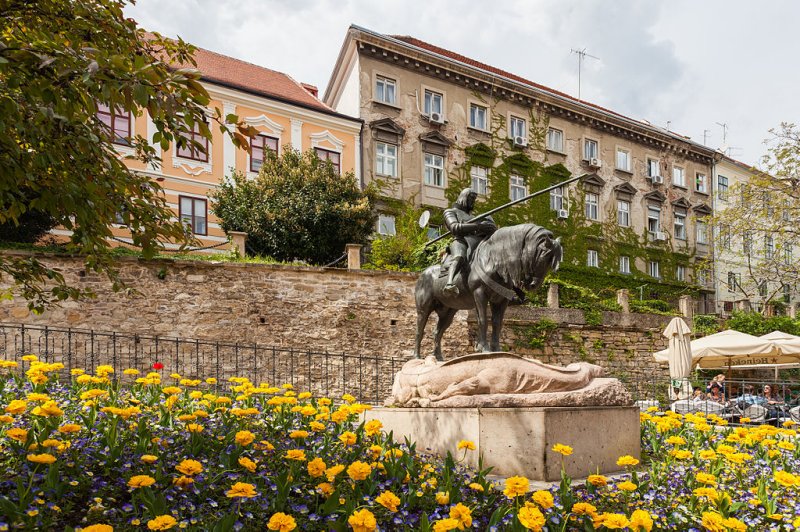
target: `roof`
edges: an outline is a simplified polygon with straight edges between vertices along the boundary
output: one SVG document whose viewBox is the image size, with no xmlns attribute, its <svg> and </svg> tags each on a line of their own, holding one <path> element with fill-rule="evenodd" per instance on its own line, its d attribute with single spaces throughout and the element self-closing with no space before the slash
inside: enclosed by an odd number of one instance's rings
<svg viewBox="0 0 800 532">
<path fill-rule="evenodd" d="M 350 28 L 381 38 L 400 42 L 463 64 L 467 66 L 500 76 L 509 80 L 528 86 L 537 90 L 600 112 L 618 117 L 629 122 L 633 122 L 646 129 L 652 130 L 690 144 L 696 149 L 711 153 L 713 150 L 694 141 L 688 137 L 653 125 L 646 121 L 635 119 L 601 106 L 574 97 L 568 94 L 546 86 L 509 72 L 424 41 L 408 35 L 388 35 L 380 34 L 359 26 L 354 25 Z"/>
<path fill-rule="evenodd" d="M 314 96 L 298 82 L 286 74 L 244 61 L 204 49 L 198 47 L 193 55 L 197 64 L 196 68 L 201 71 L 203 80 L 239 89 L 262 96 L 276 98 L 280 100 L 329 113 L 336 112 Z"/>
</svg>

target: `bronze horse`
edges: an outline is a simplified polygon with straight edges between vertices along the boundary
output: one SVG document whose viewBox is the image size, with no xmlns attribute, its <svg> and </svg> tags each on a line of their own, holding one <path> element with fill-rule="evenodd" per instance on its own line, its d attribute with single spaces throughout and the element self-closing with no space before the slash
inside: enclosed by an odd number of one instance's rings
<svg viewBox="0 0 800 532">
<path fill-rule="evenodd" d="M 551 231 L 533 224 L 522 224 L 499 229 L 478 245 L 473 255 L 469 270 L 461 274 L 457 281 L 458 295 L 447 295 L 443 291 L 447 276 L 441 276 L 441 264 L 432 265 L 423 271 L 416 285 L 415 294 L 417 313 L 417 326 L 414 356 L 419 358 L 422 338 L 430 314 L 435 311 L 439 317 L 434 332 L 434 355 L 437 360 L 443 360 L 441 352 L 441 338 L 459 310 L 476 309 L 478 324 L 478 340 L 475 349 L 480 352 L 500 351 L 500 336 L 504 315 L 508 305 L 515 296 L 517 290 L 539 288 L 549 270 L 557 271 L 563 256 L 560 238 L 555 238 Z M 487 308 L 491 305 L 492 325 L 491 342 L 487 342 Z"/>
</svg>

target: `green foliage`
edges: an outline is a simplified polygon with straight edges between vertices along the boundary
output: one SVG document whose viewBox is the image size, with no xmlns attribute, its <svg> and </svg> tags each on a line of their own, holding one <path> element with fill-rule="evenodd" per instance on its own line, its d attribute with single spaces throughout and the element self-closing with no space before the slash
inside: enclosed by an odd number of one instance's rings
<svg viewBox="0 0 800 532">
<path fill-rule="evenodd" d="M 759 313 L 755 312 L 748 312 L 734 311 L 732 315 L 728 320 L 725 327 L 756 336 L 760 336 L 776 330 L 794 335 L 800 335 L 800 320 L 792 319 L 787 316 L 776 316 L 766 317 Z"/>
<path fill-rule="evenodd" d="M 312 150 L 304 153 L 287 148 L 279 156 L 269 153 L 256 179 L 248 179 L 240 173 L 233 173 L 214 193 L 214 212 L 220 218 L 222 228 L 227 231 L 243 231 L 248 233 L 248 246 L 257 254 L 266 255 L 280 261 L 304 260 L 314 264 L 326 264 L 343 254 L 347 243 L 365 243 L 372 232 L 375 220 L 373 210 L 376 194 L 372 187 L 362 192 L 352 172 L 340 176 L 330 163 L 319 159 Z"/>
<path fill-rule="evenodd" d="M 56 225 L 55 220 L 52 215 L 47 212 L 36 209 L 29 209 L 19 215 L 16 221 L 8 221 L 4 223 L 0 223 L 0 241 L 4 242 L 19 243 L 34 243 L 41 239 L 46 233 Z M 29 197 L 24 200 L 30 202 Z"/>
<path fill-rule="evenodd" d="M 121 112 L 140 116 L 146 108 L 157 131 L 151 140 L 136 135 L 129 141 L 137 160 L 148 164 L 158 161 L 154 144 L 187 146 L 190 142 L 180 135 L 198 124 L 202 137 L 212 137 L 204 118 L 210 98 L 199 82 L 200 73 L 191 68 L 193 48 L 182 41 L 170 41 L 157 35 L 150 37 L 123 13 L 126 0 L 39 0 L 35 2 L 2 2 L 0 23 L 0 224 L 19 224 L 27 213 L 41 213 L 73 232 L 68 245 L 70 251 L 85 256 L 87 269 L 108 274 L 117 290 L 124 286 L 114 271 L 108 238 L 118 213 L 131 231 L 132 241 L 147 256 L 154 255 L 166 239 L 184 244 L 193 240 L 166 203 L 160 187 L 147 176 L 129 170 L 115 151 L 110 130 L 96 117 L 99 103 Z M 87 291 L 67 284 L 61 274 L 31 258 L 0 257 L 0 276 L 27 300 L 31 308 L 41 310 L 51 302 L 90 295 Z M 237 124 L 234 145 L 244 145 L 251 129 L 240 124 L 234 115 L 223 117 L 220 109 L 213 109 L 211 119 L 227 133 L 228 124 Z"/>
<path fill-rule="evenodd" d="M 447 238 L 429 247 L 424 247 L 428 239 L 427 228 L 419 228 L 418 221 L 423 209 L 414 208 L 410 203 L 402 203 L 395 211 L 395 235 L 380 235 L 375 237 L 372 242 L 368 262 L 364 268 L 371 269 L 405 271 L 419 271 L 437 262 L 448 242 Z"/>
<path fill-rule="evenodd" d="M 656 299 L 651 299 L 639 300 L 633 299 L 629 301 L 631 312 L 659 314 L 664 315 L 676 315 L 675 309 L 668 303 L 664 301 Z"/>
<path fill-rule="evenodd" d="M 718 318 L 713 315 L 693 315 L 693 332 L 706 336 L 720 331 Z"/>
<path fill-rule="evenodd" d="M 515 347 L 522 348 L 539 349 L 543 348 L 546 342 L 554 331 L 559 327 L 554 321 L 544 318 L 527 326 L 511 326 L 517 338 L 515 342 Z"/>
</svg>

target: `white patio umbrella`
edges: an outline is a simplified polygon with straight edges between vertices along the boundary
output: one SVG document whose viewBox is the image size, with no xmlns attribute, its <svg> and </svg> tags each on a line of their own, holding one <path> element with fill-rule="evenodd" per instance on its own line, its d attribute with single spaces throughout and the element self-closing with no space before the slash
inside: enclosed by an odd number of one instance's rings
<svg viewBox="0 0 800 532">
<path fill-rule="evenodd" d="M 690 343 L 692 358 L 692 365 L 704 368 L 725 368 L 735 366 L 777 363 L 781 362 L 778 347 L 771 341 L 747 334 L 732 330 L 727 330 L 695 340 Z M 660 362 L 669 362 L 669 349 L 654 353 L 655 359 Z"/>
<path fill-rule="evenodd" d="M 782 369 L 788 369 L 800 367 L 800 336 L 798 336 L 776 330 L 759 337 L 771 341 L 780 349 L 780 362 L 770 365 L 774 370 L 775 380 L 778 380 L 778 371 Z M 765 367 L 762 365 L 750 366 L 757 369 Z M 794 360 L 790 361 L 792 357 Z"/>
<path fill-rule="evenodd" d="M 667 353 L 671 383 L 670 390 L 670 400 L 676 400 L 687 399 L 691 397 L 692 389 L 689 379 L 692 367 L 692 355 L 690 343 L 690 329 L 682 318 L 676 317 L 670 321 L 663 334 L 669 341 Z"/>
</svg>

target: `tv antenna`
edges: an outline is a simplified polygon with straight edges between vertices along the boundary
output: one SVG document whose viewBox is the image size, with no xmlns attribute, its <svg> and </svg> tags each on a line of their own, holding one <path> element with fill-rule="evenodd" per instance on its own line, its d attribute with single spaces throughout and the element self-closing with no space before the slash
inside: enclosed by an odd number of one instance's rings
<svg viewBox="0 0 800 532">
<path fill-rule="evenodd" d="M 706 145 L 707 145 L 707 138 L 711 136 L 711 131 L 707 129 L 704 129 L 703 132 L 703 144 Z"/>
<path fill-rule="evenodd" d="M 600 58 L 587 53 L 585 47 L 579 50 L 575 49 L 571 49 L 571 53 L 575 53 L 578 57 L 578 99 L 581 100 L 581 78 L 582 64 L 585 58 L 588 57 L 598 60 L 600 60 Z"/>
<path fill-rule="evenodd" d="M 728 127 L 727 123 L 722 123 L 716 122 L 716 124 L 722 127 L 723 131 L 723 145 L 727 145 L 727 133 Z"/>
</svg>

